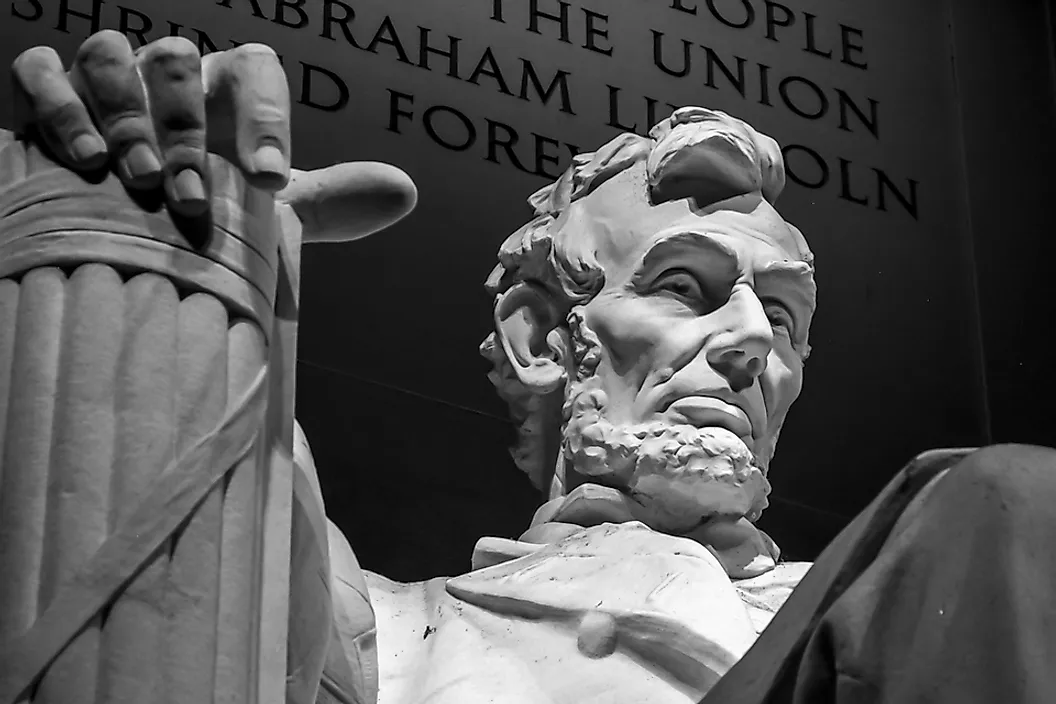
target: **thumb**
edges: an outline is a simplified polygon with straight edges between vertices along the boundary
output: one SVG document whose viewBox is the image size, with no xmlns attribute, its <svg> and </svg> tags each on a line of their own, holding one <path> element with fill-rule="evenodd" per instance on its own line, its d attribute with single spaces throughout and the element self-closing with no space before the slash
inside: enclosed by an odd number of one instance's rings
<svg viewBox="0 0 1056 704">
<path fill-rule="evenodd" d="M 303 224 L 303 243 L 352 241 L 377 232 L 397 222 L 412 211 L 417 201 L 417 190 L 411 178 L 399 168 L 379 162 L 351 162 L 311 171 L 293 171 L 288 186 L 277 194 L 278 199 L 292 206 Z"/>
</svg>

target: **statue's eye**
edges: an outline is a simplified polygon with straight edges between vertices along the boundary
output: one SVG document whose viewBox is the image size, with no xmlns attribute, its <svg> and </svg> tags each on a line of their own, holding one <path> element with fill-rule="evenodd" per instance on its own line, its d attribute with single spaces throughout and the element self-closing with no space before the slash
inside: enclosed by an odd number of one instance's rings
<svg viewBox="0 0 1056 704">
<path fill-rule="evenodd" d="M 663 291 L 674 294 L 680 297 L 700 301 L 704 298 L 702 287 L 696 277 L 688 271 L 679 269 L 666 272 L 657 278 L 652 287 L 654 291 Z"/>
<path fill-rule="evenodd" d="M 763 301 L 764 310 L 771 325 L 776 330 L 784 330 L 790 337 L 793 333 L 795 328 L 794 318 L 787 307 L 782 303 L 774 299 L 767 299 Z"/>
</svg>

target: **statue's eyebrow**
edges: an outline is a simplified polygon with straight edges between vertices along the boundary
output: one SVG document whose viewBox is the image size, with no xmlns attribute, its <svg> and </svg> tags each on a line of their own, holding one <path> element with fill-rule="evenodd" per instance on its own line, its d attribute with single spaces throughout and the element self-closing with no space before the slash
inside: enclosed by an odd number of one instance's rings
<svg viewBox="0 0 1056 704">
<path fill-rule="evenodd" d="M 795 335 L 793 344 L 804 360 L 809 354 L 809 346 L 807 340 L 812 317 L 816 307 L 816 287 L 813 278 L 813 267 L 804 261 L 786 260 L 774 262 L 756 271 L 754 286 L 757 295 L 761 301 L 777 300 L 787 307 L 795 322 Z"/>
<path fill-rule="evenodd" d="M 773 262 L 755 272 L 755 289 L 760 296 L 765 296 L 772 291 L 777 290 L 793 297 L 796 303 L 804 307 L 812 313 L 815 308 L 816 288 L 813 276 L 813 269 L 811 265 L 802 261 L 788 260 Z"/>
<path fill-rule="evenodd" d="M 664 266 L 667 260 L 678 258 L 684 261 L 686 268 L 698 274 L 702 279 L 714 281 L 719 280 L 730 283 L 736 280 L 740 273 L 740 264 L 738 252 L 727 243 L 707 232 L 681 230 L 668 233 L 662 233 L 641 258 L 635 269 L 631 282 L 635 287 L 647 280 L 651 275 L 661 273 L 658 269 Z"/>
</svg>

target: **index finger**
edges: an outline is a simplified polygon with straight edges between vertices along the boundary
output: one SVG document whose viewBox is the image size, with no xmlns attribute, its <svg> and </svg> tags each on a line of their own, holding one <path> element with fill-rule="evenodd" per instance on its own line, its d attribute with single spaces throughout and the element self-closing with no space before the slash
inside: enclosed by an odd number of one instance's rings
<svg viewBox="0 0 1056 704">
<path fill-rule="evenodd" d="M 290 139 L 290 95 L 285 73 L 274 51 L 263 44 L 246 44 L 235 49 L 206 55 L 203 59 L 202 66 L 209 118 L 211 148 L 222 154 L 232 152 L 236 162 L 252 185 L 271 191 L 277 191 L 284 187 L 289 179 L 291 158 Z"/>
<path fill-rule="evenodd" d="M 58 55 L 52 48 L 35 47 L 20 54 L 12 66 L 17 131 L 23 132 L 30 128 L 35 129 L 58 159 L 75 169 L 95 169 L 105 164 L 107 157 L 107 145 L 97 130 L 81 97 L 73 87 Z"/>
</svg>

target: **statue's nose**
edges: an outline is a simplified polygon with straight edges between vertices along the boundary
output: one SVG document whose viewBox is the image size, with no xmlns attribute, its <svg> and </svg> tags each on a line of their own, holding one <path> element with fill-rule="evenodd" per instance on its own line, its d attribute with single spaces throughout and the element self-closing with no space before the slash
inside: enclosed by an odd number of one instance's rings
<svg viewBox="0 0 1056 704">
<path fill-rule="evenodd" d="M 719 312 L 720 330 L 713 336 L 707 351 L 707 357 L 711 367 L 726 378 L 734 391 L 740 391 L 752 385 L 767 367 L 767 360 L 773 344 L 773 331 L 762 304 L 752 290 L 741 290 L 734 293 L 726 305 Z"/>
</svg>

